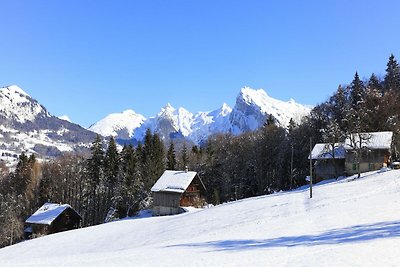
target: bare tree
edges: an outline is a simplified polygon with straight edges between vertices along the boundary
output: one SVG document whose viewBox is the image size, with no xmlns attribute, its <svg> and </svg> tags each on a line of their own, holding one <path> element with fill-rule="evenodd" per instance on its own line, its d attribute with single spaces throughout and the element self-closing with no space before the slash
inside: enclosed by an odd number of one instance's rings
<svg viewBox="0 0 400 267">
<path fill-rule="evenodd" d="M 352 150 L 354 154 L 355 152 L 355 157 L 353 157 L 353 161 L 356 165 L 357 167 L 357 171 L 358 175 L 357 178 L 360 178 L 360 164 L 362 152 L 363 150 L 367 149 L 369 143 L 372 136 L 370 133 L 363 133 L 357 132 L 359 133 L 352 133 L 347 135 L 346 142 L 346 146 L 351 148 L 351 152 Z"/>
</svg>

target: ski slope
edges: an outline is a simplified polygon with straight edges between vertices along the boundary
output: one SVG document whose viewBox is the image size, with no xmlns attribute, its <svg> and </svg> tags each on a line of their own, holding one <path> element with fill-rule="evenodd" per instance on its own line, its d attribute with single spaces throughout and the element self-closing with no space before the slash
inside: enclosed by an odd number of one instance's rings
<svg viewBox="0 0 400 267">
<path fill-rule="evenodd" d="M 237 201 L 194 212 L 190 212 L 176 216 L 154 217 L 124 220 L 88 228 L 51 235 L 0 249 L 0 266 L 8 267 L 19 266 L 93 266 L 97 267 L 114 266 L 315 266 L 400 266 L 400 169 L 390 171 L 365 173 L 359 180 L 351 177 L 337 181 L 330 181 L 313 187 L 313 198 L 309 199 L 309 192 L 307 188 Z"/>
</svg>

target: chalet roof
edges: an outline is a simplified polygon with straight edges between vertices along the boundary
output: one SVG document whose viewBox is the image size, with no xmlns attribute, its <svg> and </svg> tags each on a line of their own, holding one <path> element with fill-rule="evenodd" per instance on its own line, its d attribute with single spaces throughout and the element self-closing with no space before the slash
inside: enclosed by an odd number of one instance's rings
<svg viewBox="0 0 400 267">
<path fill-rule="evenodd" d="M 163 174 L 153 186 L 151 189 L 152 192 L 164 192 L 183 193 L 188 187 L 197 174 L 197 172 L 190 171 L 184 172 L 186 171 L 176 171 L 166 170 Z"/>
<path fill-rule="evenodd" d="M 390 149 L 391 147 L 392 142 L 393 132 L 389 131 L 385 132 L 376 132 L 364 133 L 360 133 L 361 137 L 361 147 L 363 147 L 371 149 Z M 357 134 L 351 134 L 351 136 L 345 139 L 345 148 L 349 150 L 354 149 L 354 145 L 352 145 L 351 139 L 355 140 L 356 142 L 356 146 L 359 147 L 360 143 L 360 139 Z"/>
<path fill-rule="evenodd" d="M 313 160 L 324 159 L 332 159 L 334 154 L 334 158 L 337 159 L 344 159 L 345 157 L 345 150 L 343 144 L 339 143 L 335 143 L 334 153 L 333 155 L 332 150 L 332 146 L 328 143 L 319 143 L 314 146 L 314 147 L 311 153 L 311 157 Z M 310 159 L 310 157 L 307 158 Z"/>
<path fill-rule="evenodd" d="M 26 220 L 26 223 L 38 224 L 51 225 L 54 220 L 65 210 L 69 208 L 71 208 L 72 209 L 70 205 L 66 204 L 62 204 L 46 203 L 44 205 L 40 207 L 37 211 Z"/>
</svg>

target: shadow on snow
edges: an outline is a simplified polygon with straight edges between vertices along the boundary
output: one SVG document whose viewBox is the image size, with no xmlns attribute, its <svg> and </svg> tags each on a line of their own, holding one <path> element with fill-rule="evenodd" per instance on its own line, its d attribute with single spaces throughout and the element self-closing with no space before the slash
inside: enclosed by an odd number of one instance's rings
<svg viewBox="0 0 400 267">
<path fill-rule="evenodd" d="M 268 239 L 251 239 L 229 240 L 223 240 L 200 243 L 193 243 L 172 245 L 167 247 L 190 247 L 209 248 L 213 250 L 225 251 L 257 249 L 264 248 L 289 247 L 306 246 L 312 246 L 350 243 L 367 241 L 379 239 L 400 237 L 400 221 L 393 221 L 391 222 L 384 222 L 372 224 L 368 224 L 360 225 L 327 231 L 317 235 L 309 235 L 291 236 Z"/>
</svg>

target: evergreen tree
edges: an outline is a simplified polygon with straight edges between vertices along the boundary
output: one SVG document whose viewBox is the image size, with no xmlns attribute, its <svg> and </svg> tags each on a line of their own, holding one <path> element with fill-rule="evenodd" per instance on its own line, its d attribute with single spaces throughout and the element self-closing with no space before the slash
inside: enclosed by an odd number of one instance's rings
<svg viewBox="0 0 400 267">
<path fill-rule="evenodd" d="M 347 99 L 347 93 L 344 88 L 340 85 L 339 85 L 337 90 L 335 94 L 331 97 L 330 96 L 329 102 L 331 110 L 331 116 L 338 124 L 341 131 L 345 131 L 345 130 L 348 126 L 347 120 L 347 116 L 349 113 L 350 108 Z"/>
<path fill-rule="evenodd" d="M 368 82 L 368 88 L 381 92 L 382 95 L 384 93 L 384 89 L 382 85 L 382 83 L 377 76 L 373 73 L 372 74 Z"/>
<path fill-rule="evenodd" d="M 120 203 L 118 209 L 119 216 L 120 218 L 134 215 L 140 207 L 140 204 L 144 199 L 143 185 L 139 168 L 139 160 L 137 154 L 138 154 L 131 145 L 124 147 L 121 154 L 122 162 L 122 180 L 120 186 Z"/>
<path fill-rule="evenodd" d="M 161 175 L 165 169 L 164 156 L 165 158 L 164 151 L 164 145 L 161 140 L 159 136 L 155 133 L 154 136 L 148 128 L 144 140 L 144 145 L 142 149 L 142 164 L 143 179 L 145 190 L 149 193 L 151 188 L 155 182 Z"/>
<path fill-rule="evenodd" d="M 176 170 L 176 164 L 177 166 L 175 151 L 173 142 L 171 141 L 167 154 L 167 169 L 170 170 Z"/>
<path fill-rule="evenodd" d="M 271 125 L 275 125 L 276 123 L 275 118 L 270 114 L 267 119 L 265 123 L 265 126 Z"/>
<path fill-rule="evenodd" d="M 21 195 L 25 193 L 28 187 L 32 180 L 31 175 L 31 163 L 29 159 L 24 152 L 19 156 L 19 160 L 17 164 L 15 172 L 13 174 L 12 183 L 13 191 L 14 191 L 16 195 Z"/>
<path fill-rule="evenodd" d="M 113 202 L 115 188 L 118 182 L 119 166 L 120 161 L 118 152 L 116 144 L 113 137 L 111 137 L 108 146 L 105 156 L 104 161 L 104 174 L 106 191 L 105 210 L 104 212 L 108 212 L 108 209 L 115 206 Z"/>
<path fill-rule="evenodd" d="M 362 105 L 364 104 L 365 96 L 365 90 L 363 82 L 360 79 L 357 72 L 356 72 L 353 80 L 351 84 L 350 99 L 351 105 L 354 110 L 358 110 L 362 109 Z"/>
<path fill-rule="evenodd" d="M 384 85 L 385 91 L 393 90 L 397 92 L 400 92 L 400 68 L 393 54 L 391 54 L 388 61 L 386 70 L 386 74 L 384 80 Z"/>
<path fill-rule="evenodd" d="M 98 193 L 100 187 L 100 183 L 103 179 L 104 170 L 103 166 L 104 162 L 103 142 L 98 134 L 91 147 L 91 157 L 88 161 L 88 185 L 87 187 L 89 191 L 88 200 L 89 217 L 92 225 L 97 224 L 102 222 L 103 218 L 102 218 L 100 202 L 101 201 L 100 197 Z"/>
<path fill-rule="evenodd" d="M 296 128 L 296 124 L 293 119 L 292 117 L 289 122 L 288 128 L 288 132 L 291 133 L 293 130 L 294 129 Z"/>
<path fill-rule="evenodd" d="M 366 91 L 363 82 L 359 78 L 357 71 L 356 73 L 350 87 L 350 100 L 351 108 L 348 115 L 346 119 L 348 123 L 347 129 L 349 133 L 358 133 L 364 131 L 366 127 L 366 119 L 367 121 L 366 114 L 367 116 L 366 107 Z"/>
</svg>

